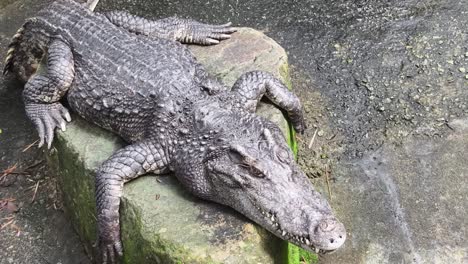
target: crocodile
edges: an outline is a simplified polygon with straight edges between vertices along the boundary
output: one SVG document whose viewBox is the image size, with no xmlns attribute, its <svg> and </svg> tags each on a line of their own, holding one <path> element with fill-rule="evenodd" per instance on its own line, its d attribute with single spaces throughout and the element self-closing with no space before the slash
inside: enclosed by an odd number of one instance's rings
<svg viewBox="0 0 468 264">
<path fill-rule="evenodd" d="M 24 81 L 23 99 L 27 116 L 37 129 L 40 138 L 39 147 L 51 148 L 55 129 L 65 130 L 72 117 L 64 103 L 74 112 L 86 120 L 121 136 L 129 144 L 111 155 L 96 171 L 95 190 L 98 233 L 99 259 L 104 263 L 117 263 L 124 252 L 120 235 L 119 209 L 124 183 L 148 173 L 161 174 L 172 173 L 189 192 L 198 197 L 231 207 L 278 237 L 310 251 L 328 253 L 340 248 L 346 239 L 346 228 L 334 215 L 328 202 L 315 190 L 307 177 L 299 168 L 281 130 L 272 122 L 255 114 L 257 104 L 264 97 L 286 112 L 295 130 L 303 134 L 305 124 L 299 99 L 279 80 L 268 72 L 254 71 L 243 74 L 232 87 L 228 87 L 209 75 L 184 44 L 213 45 L 230 38 L 236 30 L 231 24 L 213 25 L 174 17 L 152 20 L 121 11 L 113 11 L 105 13 L 93 12 L 98 0 L 90 0 L 83 4 L 68 0 L 58 0 L 28 19 L 12 38 L 3 73 L 12 73 Z"/>
</svg>

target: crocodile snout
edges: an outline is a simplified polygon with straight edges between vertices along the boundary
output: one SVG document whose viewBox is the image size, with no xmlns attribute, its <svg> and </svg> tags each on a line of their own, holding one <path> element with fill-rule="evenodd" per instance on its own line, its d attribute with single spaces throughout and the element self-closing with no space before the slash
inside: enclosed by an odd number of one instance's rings
<svg viewBox="0 0 468 264">
<path fill-rule="evenodd" d="M 316 247 L 321 249 L 325 251 L 330 251 L 335 250 L 342 246 L 346 239 L 346 232 L 345 228 L 343 224 L 337 220 L 333 218 L 326 218 L 321 220 L 318 224 L 310 233 L 311 233 L 310 237 L 314 240 Z"/>
</svg>

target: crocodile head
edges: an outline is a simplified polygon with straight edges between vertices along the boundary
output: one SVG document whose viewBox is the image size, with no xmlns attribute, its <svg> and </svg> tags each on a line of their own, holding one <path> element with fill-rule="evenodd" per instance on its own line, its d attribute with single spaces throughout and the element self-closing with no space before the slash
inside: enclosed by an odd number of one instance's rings
<svg viewBox="0 0 468 264">
<path fill-rule="evenodd" d="M 267 128 L 261 129 L 247 140 L 244 138 L 230 141 L 223 152 L 208 160 L 205 168 L 209 192 L 209 199 L 230 206 L 279 237 L 310 251 L 326 253 L 336 250 L 344 243 L 346 236 L 344 225 L 335 218 L 327 201 L 315 190 L 306 176 L 298 167 L 294 160 L 293 153 L 289 148 L 279 128 L 271 125 Z"/>
</svg>

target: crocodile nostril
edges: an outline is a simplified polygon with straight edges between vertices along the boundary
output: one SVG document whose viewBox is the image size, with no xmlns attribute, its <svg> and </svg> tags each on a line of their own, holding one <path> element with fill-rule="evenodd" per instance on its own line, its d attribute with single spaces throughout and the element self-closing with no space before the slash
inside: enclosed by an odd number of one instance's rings
<svg viewBox="0 0 468 264">
<path fill-rule="evenodd" d="M 335 240 L 332 238 L 330 239 L 330 243 L 334 243 Z"/>
<path fill-rule="evenodd" d="M 342 238 L 342 235 L 340 235 L 339 238 Z"/>
</svg>

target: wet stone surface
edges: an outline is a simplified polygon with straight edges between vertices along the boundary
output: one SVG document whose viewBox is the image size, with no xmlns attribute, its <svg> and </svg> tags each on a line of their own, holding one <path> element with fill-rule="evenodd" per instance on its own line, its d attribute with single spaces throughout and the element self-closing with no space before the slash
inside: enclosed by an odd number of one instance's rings
<svg viewBox="0 0 468 264">
<path fill-rule="evenodd" d="M 468 138 L 467 119 L 455 121 L 460 127 L 443 139 L 430 139 L 422 137 L 407 138 L 401 146 L 386 144 L 358 162 L 337 165 L 333 187 L 332 206 L 341 214 L 350 234 L 350 240 L 339 254 L 331 255 L 321 261 L 325 263 L 464 263 L 468 261 L 466 235 L 468 224 L 467 216 L 468 200 L 465 194 L 467 189 L 466 178 L 467 172 L 465 154 L 468 150 Z M 317 181 L 316 186 L 327 187 L 323 181 Z"/>
</svg>

